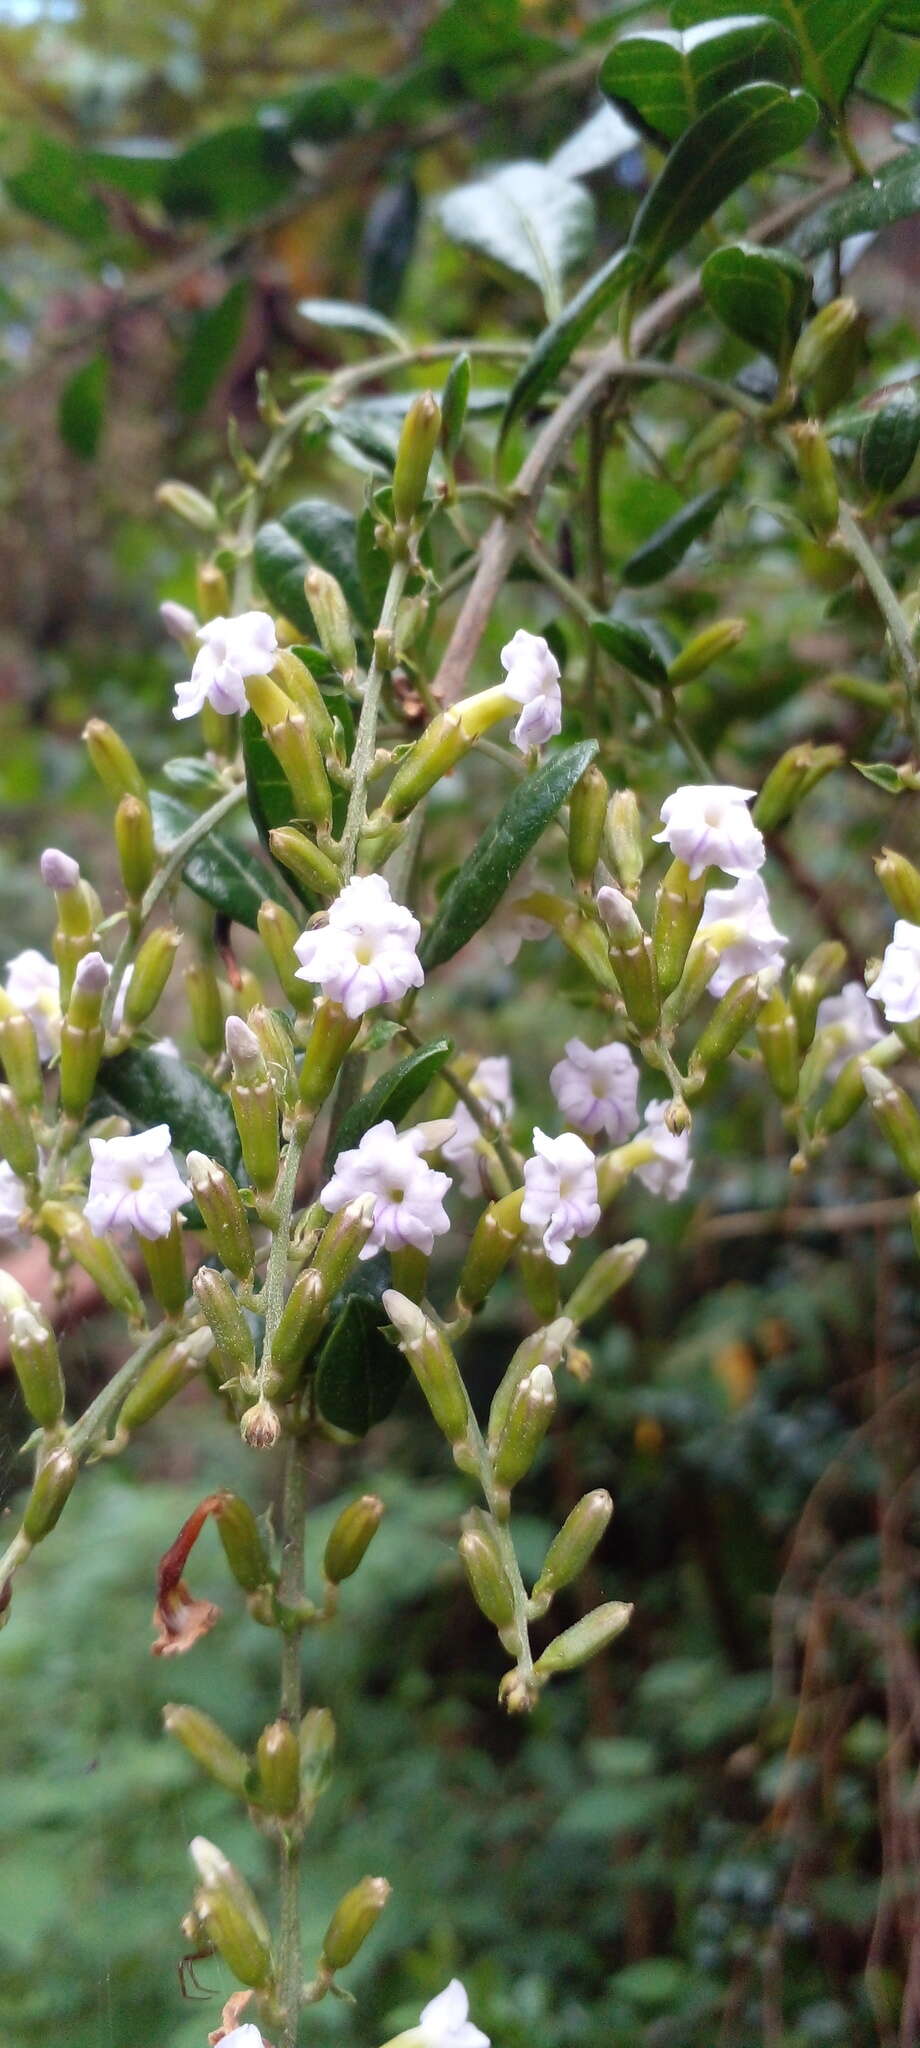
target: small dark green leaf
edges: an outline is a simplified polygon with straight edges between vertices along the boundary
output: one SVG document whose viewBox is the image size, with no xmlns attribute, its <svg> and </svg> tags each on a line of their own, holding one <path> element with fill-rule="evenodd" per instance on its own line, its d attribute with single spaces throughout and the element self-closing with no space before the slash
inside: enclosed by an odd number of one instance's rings
<svg viewBox="0 0 920 2048">
<path fill-rule="evenodd" d="M 75 240 L 89 244 L 104 240 L 109 232 L 109 222 L 105 207 L 88 186 L 82 157 L 78 151 L 47 133 L 37 131 L 32 135 L 29 159 L 23 169 L 8 176 L 4 181 L 6 192 L 13 204 Z"/>
<path fill-rule="evenodd" d="M 727 497 L 727 490 L 716 487 L 696 496 L 652 535 L 650 539 L 627 560 L 622 569 L 623 581 L 635 587 L 650 584 L 664 577 L 680 563 L 692 543 L 709 529 Z"/>
<path fill-rule="evenodd" d="M 534 774 L 518 784 L 451 883 L 422 942 L 419 957 L 428 972 L 454 956 L 488 920 L 521 865 L 598 751 L 596 741 L 589 739 L 556 753 Z"/>
<path fill-rule="evenodd" d="M 894 159 L 871 176 L 856 182 L 801 224 L 790 237 L 789 247 L 806 260 L 854 235 L 876 231 L 899 219 L 909 217 L 920 211 L 920 148 L 915 148 Z"/>
<path fill-rule="evenodd" d="M 450 1039 L 441 1038 L 413 1051 L 386 1072 L 351 1106 L 334 1132 L 333 1156 L 358 1145 L 367 1131 L 385 1119 L 397 1125 L 420 1098 L 450 1056 L 453 1049 Z"/>
<path fill-rule="evenodd" d="M 250 291 L 249 280 L 241 278 L 232 284 L 224 296 L 214 305 L 197 315 L 192 325 L 179 365 L 176 382 L 176 400 L 180 410 L 187 414 L 195 414 L 203 408 L 224 371 L 232 361 L 242 333 Z"/>
<path fill-rule="evenodd" d="M 649 278 L 693 237 L 730 194 L 753 174 L 797 148 L 810 134 L 818 119 L 818 105 L 810 94 L 767 83 L 739 87 L 700 116 L 676 143 L 658 177 L 636 212 L 629 244 L 641 254 L 644 277 Z"/>
<path fill-rule="evenodd" d="M 757 81 L 773 80 L 786 85 L 798 81 L 799 66 L 795 41 L 773 20 L 759 11 L 726 20 L 707 20 L 688 30 L 650 30 L 621 37 L 601 67 L 601 89 L 656 141 L 674 142 L 691 122 L 737 87 Z"/>
<path fill-rule="evenodd" d="M 176 152 L 173 145 L 164 141 L 146 142 L 142 137 L 125 140 L 121 146 L 104 147 L 86 152 L 82 160 L 86 177 L 92 187 L 126 193 L 131 199 L 144 200 L 160 198 L 170 164 L 175 158 Z"/>
<path fill-rule="evenodd" d="M 576 348 L 601 314 L 641 272 L 641 260 L 635 251 L 619 250 L 584 283 L 559 316 L 543 331 L 511 388 L 500 429 L 500 445 L 517 418 L 532 408 L 565 367 Z"/>
<path fill-rule="evenodd" d="M 289 189 L 297 174 L 284 130 L 251 122 L 241 122 L 228 125 L 194 141 L 168 165 L 162 186 L 162 200 L 169 212 L 181 218 L 201 217 L 229 221 L 242 220 L 275 204 Z"/>
<path fill-rule="evenodd" d="M 101 1063 L 96 1090 L 118 1113 L 126 1115 L 136 1129 L 147 1129 L 161 1122 L 168 1123 L 175 1148 L 183 1154 L 195 1148 L 216 1160 L 238 1179 L 243 1171 L 237 1128 L 228 1098 L 203 1075 L 177 1057 L 132 1048 Z"/>
<path fill-rule="evenodd" d="M 91 460 L 97 455 L 103 429 L 109 372 L 108 358 L 100 353 L 84 363 L 67 381 L 61 391 L 58 408 L 58 428 L 65 445 L 82 460 Z"/>
<path fill-rule="evenodd" d="M 594 621 L 591 626 L 592 635 L 607 653 L 631 674 L 656 687 L 665 687 L 668 679 L 667 667 L 648 633 L 633 623 L 609 618 Z"/>
<path fill-rule="evenodd" d="M 314 564 L 336 576 L 358 621 L 365 623 L 364 597 L 357 566 L 355 518 L 340 507 L 320 499 L 304 499 L 289 507 L 280 519 L 264 525 L 256 536 L 254 552 L 256 570 L 264 591 L 274 605 L 289 618 L 298 629 L 316 638 L 315 627 L 304 589 L 304 578 Z"/>
<path fill-rule="evenodd" d="M 536 162 L 507 164 L 490 176 L 457 188 L 443 199 L 438 210 L 441 224 L 447 236 L 505 270 L 534 284 L 541 293 L 548 312 L 553 313 L 561 306 L 563 279 L 584 258 L 590 246 L 594 228 L 594 205 L 585 188 Z"/>
<path fill-rule="evenodd" d="M 906 383 L 882 405 L 871 412 L 867 429 L 861 441 L 859 465 L 868 491 L 886 496 L 897 490 L 912 468 L 920 442 L 920 383 Z"/>
<path fill-rule="evenodd" d="M 406 1382 L 407 1370 L 402 1355 L 382 1336 L 388 1320 L 379 1295 L 388 1284 L 386 1260 L 375 1260 L 358 1269 L 316 1361 L 315 1391 L 318 1408 L 327 1422 L 359 1437 L 388 1415 Z M 380 1266 L 379 1289 L 369 1269 Z"/>
<path fill-rule="evenodd" d="M 889 794 L 896 796 L 902 794 L 907 786 L 896 768 L 887 763 L 865 763 L 854 761 L 853 765 L 863 777 Z"/>
<path fill-rule="evenodd" d="M 259 909 L 266 896 L 287 905 L 288 895 L 260 860 L 222 832 L 213 831 L 191 851 L 182 868 L 183 878 L 191 889 L 228 918 L 256 930 Z M 197 813 L 177 799 L 162 792 L 154 792 L 151 797 L 156 843 L 161 852 L 166 853 L 195 820 Z"/>
<path fill-rule="evenodd" d="M 764 249 L 751 244 L 740 243 L 716 249 L 703 265 L 701 276 L 703 291 L 716 316 L 729 331 L 779 364 L 786 363 L 807 311 L 812 291 L 811 275 L 797 259 L 785 252 Z"/>
<path fill-rule="evenodd" d="M 757 11 L 786 28 L 794 39 L 801 56 L 803 78 L 832 114 L 838 112 L 866 51 L 874 27 L 890 5 L 890 0 L 758 0 Z M 678 27 L 735 15 L 738 0 L 677 0 L 671 12 Z"/>
</svg>

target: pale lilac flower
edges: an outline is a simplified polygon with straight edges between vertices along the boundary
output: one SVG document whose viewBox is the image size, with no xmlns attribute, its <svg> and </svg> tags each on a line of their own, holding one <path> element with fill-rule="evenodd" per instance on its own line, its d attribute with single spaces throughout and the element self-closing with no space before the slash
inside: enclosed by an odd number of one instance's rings
<svg viewBox="0 0 920 2048">
<path fill-rule="evenodd" d="M 544 920 L 517 908 L 517 901 L 512 901 L 508 907 L 508 921 L 497 929 L 493 942 L 499 957 L 507 967 L 514 963 L 523 942 L 540 940 L 548 936 L 550 928 Z"/>
<path fill-rule="evenodd" d="M 40 871 L 42 880 L 47 887 L 56 892 L 62 892 L 74 889 L 81 880 L 79 863 L 60 849 L 48 846 L 40 857 Z"/>
<path fill-rule="evenodd" d="M 662 830 L 653 836 L 656 841 L 667 843 L 674 857 L 684 862 L 692 879 L 698 879 L 710 865 L 719 867 L 731 875 L 742 876 L 759 869 L 765 858 L 764 842 L 746 807 L 756 792 L 731 785 L 683 785 L 667 798 L 661 808 Z"/>
<path fill-rule="evenodd" d="M 221 714 L 243 714 L 247 708 L 245 679 L 270 672 L 279 651 L 274 622 L 268 614 L 260 611 L 248 611 L 236 617 L 219 617 L 197 628 L 196 637 L 200 644 L 190 678 L 177 684 L 174 718 L 185 719 L 200 711 L 207 700 Z"/>
<path fill-rule="evenodd" d="M 462 1101 L 458 1101 L 452 1116 L 452 1134 L 442 1146 L 443 1157 L 456 1172 L 462 1192 L 470 1197 L 481 1193 L 480 1166 L 481 1132 L 470 1111 Z M 487 1111 L 489 1123 L 496 1127 L 506 1120 L 511 1111 L 512 1103 L 510 1061 L 502 1055 L 481 1060 L 467 1086 Z"/>
<path fill-rule="evenodd" d="M 224 2035 L 219 2048 L 264 2048 L 264 2042 L 262 2034 L 254 2024 L 247 2023 L 233 2029 L 229 2034 Z"/>
<path fill-rule="evenodd" d="M 27 1199 L 25 1185 L 6 1161 L 0 1161 L 0 1240 L 8 1240 L 18 1236 L 20 1218 L 25 1207 Z"/>
<path fill-rule="evenodd" d="M 837 1049 L 827 1063 L 825 1070 L 827 1078 L 833 1080 L 851 1056 L 867 1052 L 885 1035 L 865 988 L 861 982 L 854 980 L 844 984 L 839 994 L 822 999 L 817 1008 L 816 1027 L 818 1031 L 833 1030 Z"/>
<path fill-rule="evenodd" d="M 759 975 L 764 986 L 774 982 L 782 970 L 784 950 L 789 940 L 773 925 L 767 891 L 759 875 L 752 873 L 742 876 L 731 888 L 706 890 L 697 940 L 704 937 L 708 928 L 728 922 L 738 925 L 738 936 L 721 950 L 718 964 L 708 984 L 710 994 L 720 999 L 740 976 Z"/>
<path fill-rule="evenodd" d="M 566 1042 L 565 1055 L 553 1068 L 550 1075 L 550 1085 L 556 1102 L 566 1121 L 580 1131 L 593 1136 L 603 1130 L 613 1145 L 620 1145 L 636 1130 L 639 1120 L 637 1107 L 638 1071 L 628 1047 L 620 1042 L 612 1042 L 593 1050 L 576 1037 Z"/>
<path fill-rule="evenodd" d="M 165 630 L 170 637 L 181 643 L 194 639 L 198 631 L 198 618 L 187 606 L 172 600 L 162 601 L 159 607 L 160 618 Z"/>
<path fill-rule="evenodd" d="M 417 2040 L 419 2048 L 490 2048 L 490 2038 L 469 2021 L 469 1996 L 460 1980 L 454 1978 L 443 1991 L 425 2006 L 420 2016 L 418 2032 L 409 2037 Z"/>
<path fill-rule="evenodd" d="M 299 978 L 321 985 L 324 995 L 340 1003 L 352 1020 L 378 1005 L 398 1000 L 412 987 L 421 987 L 425 977 L 415 950 L 422 931 L 419 922 L 406 907 L 393 901 L 387 881 L 377 874 L 352 879 L 330 906 L 326 923 L 308 928 L 295 943 Z"/>
<path fill-rule="evenodd" d="M 171 1154 L 171 1132 L 165 1123 L 141 1133 L 104 1140 L 91 1137 L 92 1167 L 85 1216 L 96 1236 L 110 1230 L 119 1232 L 133 1227 L 141 1236 L 150 1240 L 168 1236 L 174 1216 L 185 1201 L 191 1199 L 191 1189 L 180 1176 Z"/>
<path fill-rule="evenodd" d="M 532 747 L 543 745 L 562 730 L 562 704 L 559 667 L 545 639 L 519 628 L 511 640 L 501 649 L 501 662 L 507 673 L 503 687 L 509 696 L 524 707 L 511 733 L 512 742 L 525 754 Z"/>
<path fill-rule="evenodd" d="M 650 1192 L 672 1202 L 686 1191 L 692 1170 L 690 1151 L 690 1132 L 672 1133 L 664 1120 L 671 1104 L 663 1100 L 649 1102 L 645 1111 L 645 1123 L 639 1137 L 649 1139 L 655 1147 L 655 1158 L 636 1168 L 637 1177 Z"/>
<path fill-rule="evenodd" d="M 27 948 L 10 961 L 6 970 L 5 985 L 6 992 L 13 1004 L 30 1018 L 34 1026 L 40 1058 L 45 1062 L 53 1057 L 59 1048 L 61 1017 L 59 973 L 57 967 L 35 949 Z"/>
<path fill-rule="evenodd" d="M 365 1260 L 381 1249 L 394 1250 L 410 1245 L 427 1254 L 432 1251 L 434 1239 L 451 1227 L 442 1199 L 451 1185 L 450 1175 L 432 1169 L 421 1154 L 431 1143 L 432 1127 L 420 1126 L 410 1132 L 397 1133 L 392 1122 L 386 1119 L 366 1132 L 359 1145 L 338 1155 L 333 1173 L 319 1197 L 324 1208 L 333 1214 L 368 1195 L 375 1197 L 371 1230 L 359 1256 Z"/>
<path fill-rule="evenodd" d="M 881 1004 L 888 1024 L 912 1022 L 920 1016 L 920 926 L 900 918 L 895 924 L 893 937 L 885 950 L 880 971 L 868 991 L 869 999 Z"/>
<path fill-rule="evenodd" d="M 569 1260 L 572 1237 L 588 1236 L 600 1219 L 596 1164 L 592 1154 L 582 1138 L 571 1131 L 553 1139 L 536 1127 L 533 1133 L 534 1156 L 524 1166 L 525 1197 L 521 1210 L 522 1221 L 541 1239 L 543 1247 L 552 1262 L 561 1266 Z"/>
</svg>

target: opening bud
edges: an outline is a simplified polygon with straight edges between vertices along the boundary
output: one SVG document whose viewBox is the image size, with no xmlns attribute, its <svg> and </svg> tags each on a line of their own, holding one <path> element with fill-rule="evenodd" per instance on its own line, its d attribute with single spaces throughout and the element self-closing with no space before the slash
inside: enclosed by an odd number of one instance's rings
<svg viewBox="0 0 920 2048">
<path fill-rule="evenodd" d="M 246 1169 L 254 1188 L 263 1193 L 269 1193 L 276 1183 L 280 1159 L 279 1106 L 258 1038 L 242 1019 L 231 1015 L 226 1024 L 226 1048 L 232 1064 L 234 1077 L 229 1092 Z"/>
<path fill-rule="evenodd" d="M 188 1178 L 196 1201 L 217 1253 L 223 1264 L 240 1279 L 249 1279 L 253 1270 L 255 1254 L 249 1222 L 236 1184 L 227 1169 L 194 1150 L 187 1155 Z"/>
<path fill-rule="evenodd" d="M 163 1729 L 179 1742 L 207 1774 L 229 1792 L 240 1797 L 245 1797 L 250 1767 L 246 1756 L 209 1715 L 192 1706 L 168 1703 L 162 1710 Z"/>
<path fill-rule="evenodd" d="M 350 1964 L 375 1926 L 390 1897 L 391 1887 L 383 1877 L 366 1877 L 343 1897 L 337 1906 L 324 1936 L 320 1968 L 328 1973 L 334 1973 Z"/>
<path fill-rule="evenodd" d="M 530 1469 L 554 1415 L 556 1404 L 556 1393 L 552 1370 L 544 1363 L 540 1363 L 522 1381 L 515 1392 L 493 1461 L 494 1476 L 499 1486 L 511 1490 Z"/>
<path fill-rule="evenodd" d="M 77 889 L 81 878 L 79 863 L 74 859 L 58 849 L 49 847 L 41 854 L 40 865 L 41 880 L 56 894 L 71 894 Z"/>
<path fill-rule="evenodd" d="M 195 1908 L 209 1938 L 232 1972 L 240 1981 L 257 1989 L 264 1987 L 271 1976 L 272 1960 L 269 1929 L 256 1900 L 245 1880 L 215 1846 L 204 1838 L 197 1836 L 190 1845 L 190 1854 L 200 1881 L 195 1898 Z"/>
<path fill-rule="evenodd" d="M 605 885 L 597 893 L 597 908 L 610 936 L 610 962 L 629 1017 L 638 1031 L 644 1035 L 654 1032 L 658 1026 L 660 1010 L 654 952 L 627 897 L 617 888 Z M 672 950 L 677 951 L 677 937 Z"/>
<path fill-rule="evenodd" d="M 300 1752 L 298 1738 L 288 1720 L 280 1719 L 264 1728 L 259 1737 L 256 1750 L 258 1773 L 258 1800 L 269 1812 L 279 1816 L 288 1816 L 297 1812 L 300 1799 Z"/>
<path fill-rule="evenodd" d="M 57 1524 L 75 1483 L 79 1469 L 77 1460 L 65 1445 L 53 1450 L 39 1468 L 23 1516 L 23 1530 L 30 1543 L 37 1544 L 45 1538 Z"/>
<path fill-rule="evenodd" d="M 633 1611 L 632 1604 L 611 1602 L 600 1607 L 565 1631 L 550 1644 L 535 1663 L 535 1674 L 541 1680 L 579 1668 L 604 1649 L 627 1627 Z"/>
<path fill-rule="evenodd" d="M 583 1496 L 573 1509 L 550 1545 L 539 1576 L 533 1590 L 533 1603 L 541 1612 L 545 1612 L 554 1596 L 580 1576 L 606 1531 L 613 1513 L 613 1500 L 605 1489 L 598 1489 Z"/>
<path fill-rule="evenodd" d="M 77 1119 L 81 1118 L 91 1099 L 104 1043 L 104 1031 L 101 1020 L 103 998 L 110 978 L 110 970 L 100 953 L 93 951 L 86 954 L 77 965 L 66 1016 L 61 1029 L 60 1068 L 60 1099 L 64 1113 Z"/>
<path fill-rule="evenodd" d="M 162 601 L 159 607 L 160 618 L 163 626 L 168 635 L 182 645 L 194 642 L 198 627 L 197 617 L 188 607 L 174 601 Z"/>
<path fill-rule="evenodd" d="M 384 1511 L 384 1504 L 379 1497 L 368 1494 L 353 1502 L 341 1512 L 331 1530 L 324 1551 L 323 1568 L 326 1579 L 333 1585 L 338 1585 L 353 1575 L 362 1561 L 380 1524 Z"/>
<path fill-rule="evenodd" d="M 109 724 L 99 719 L 91 719 L 84 728 L 83 737 L 92 765 L 108 793 L 117 800 L 128 794 L 147 802 L 147 788 L 145 780 L 132 754 L 121 738 Z"/>
<path fill-rule="evenodd" d="M 401 432 L 393 474 L 393 502 L 396 521 L 401 525 L 408 525 L 419 511 L 423 502 L 431 460 L 437 446 L 441 429 L 441 411 L 431 391 L 417 396 L 410 406 Z"/>
<path fill-rule="evenodd" d="M 413 1303 L 394 1288 L 383 1293 L 383 1305 L 398 1335 L 401 1348 L 428 1403 L 435 1421 L 451 1445 L 456 1447 L 466 1441 L 469 1427 L 469 1412 L 467 1396 L 455 1357 L 443 1332 Z"/>
</svg>

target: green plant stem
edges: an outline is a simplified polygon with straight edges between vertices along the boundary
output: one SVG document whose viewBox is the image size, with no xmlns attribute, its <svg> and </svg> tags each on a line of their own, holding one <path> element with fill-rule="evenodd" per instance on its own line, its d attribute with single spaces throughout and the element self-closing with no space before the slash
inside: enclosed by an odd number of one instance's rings
<svg viewBox="0 0 920 2048">
<path fill-rule="evenodd" d="M 242 802 L 246 795 L 246 783 L 241 781 L 228 790 L 177 839 L 144 895 L 137 912 L 115 958 L 103 1010 L 103 1022 L 109 1027 L 120 986 L 125 973 L 133 958 L 141 933 L 161 898 L 183 866 L 188 854 Z"/>
<path fill-rule="evenodd" d="M 526 1686 L 533 1673 L 533 1660 L 529 1636 L 529 1599 L 523 1580 L 507 1517 L 501 1518 L 491 1460 L 479 1427 L 471 1413 L 470 1440 L 476 1461 L 479 1479 L 493 1522 L 502 1564 L 512 1590 L 515 1632 L 518 1640 L 518 1668 Z"/>
<path fill-rule="evenodd" d="M 300 1906 L 301 1830 L 297 1825 L 283 1830 L 280 1847 L 280 1929 L 278 1975 L 278 1990 L 283 2029 L 280 2048 L 297 2048 L 303 1993 L 303 1972 Z M 303 1439 L 292 1434 L 286 1439 L 282 1505 L 280 1599 L 287 1611 L 296 1614 L 304 1600 L 304 1538 L 306 1507 L 306 1447 Z M 295 1620 L 282 1636 L 280 1710 L 295 1732 L 299 1729 L 302 1707 L 301 1649 L 303 1625 Z"/>
<path fill-rule="evenodd" d="M 920 748 L 920 661 L 914 651 L 908 626 L 902 607 L 865 533 L 850 508 L 841 503 L 837 529 L 840 540 L 861 571 L 885 623 L 897 665 L 905 685 L 909 722 L 915 747 Z"/>
<path fill-rule="evenodd" d="M 398 609 L 409 574 L 410 564 L 406 558 L 400 558 L 392 564 L 375 639 L 375 649 L 367 677 L 351 763 L 352 782 L 347 814 L 340 844 L 343 881 L 348 882 L 354 871 L 359 839 L 365 823 L 368 779 L 375 755 L 377 726 L 383 682 L 387 671 L 386 654 L 378 651 L 382 642 L 385 649 L 394 628 Z"/>
<path fill-rule="evenodd" d="M 259 1308 L 265 1319 L 262 1355 L 259 1371 L 259 1383 L 263 1384 L 271 1366 L 273 1344 L 284 1306 L 293 1214 L 299 1170 L 310 1128 L 310 1121 L 297 1123 L 288 1139 L 273 1207 L 272 1237 L 264 1284 L 259 1295 Z"/>
</svg>

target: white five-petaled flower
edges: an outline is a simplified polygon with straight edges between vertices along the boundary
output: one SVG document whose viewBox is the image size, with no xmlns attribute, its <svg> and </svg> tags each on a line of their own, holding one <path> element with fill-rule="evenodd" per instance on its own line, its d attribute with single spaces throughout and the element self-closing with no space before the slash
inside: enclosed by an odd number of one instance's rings
<svg viewBox="0 0 920 2048">
<path fill-rule="evenodd" d="M 451 1227 L 442 1199 L 451 1185 L 450 1175 L 431 1169 L 421 1152 L 431 1146 L 432 1131 L 423 1125 L 399 1134 L 388 1119 L 366 1131 L 359 1145 L 338 1155 L 332 1175 L 319 1197 L 323 1207 L 333 1214 L 366 1195 L 375 1197 L 371 1230 L 359 1256 L 365 1260 L 381 1249 L 394 1250 L 410 1245 L 427 1254 L 431 1252 L 435 1238 Z"/>
<path fill-rule="evenodd" d="M 571 1131 L 553 1139 L 537 1127 L 533 1133 L 534 1156 L 524 1166 L 525 1197 L 521 1209 L 522 1220 L 541 1241 L 549 1260 L 561 1266 L 569 1261 L 572 1237 L 588 1236 L 600 1219 L 596 1163 L 592 1153 L 582 1138 Z"/>
<path fill-rule="evenodd" d="M 406 907 L 394 901 L 385 878 L 375 874 L 352 879 L 330 906 L 326 923 L 307 929 L 295 943 L 299 978 L 319 984 L 326 996 L 340 1003 L 349 1018 L 355 1019 L 376 1006 L 402 998 L 411 987 L 421 987 L 425 975 L 415 952 L 421 930 L 419 922 Z"/>
<path fill-rule="evenodd" d="M 789 939 L 773 925 L 767 891 L 759 875 L 751 873 L 740 877 L 730 889 L 707 889 L 697 939 L 703 938 L 708 928 L 727 921 L 737 926 L 737 936 L 721 951 L 718 964 L 708 984 L 710 994 L 720 999 L 740 976 L 758 974 L 765 984 L 776 980 L 783 967 L 783 955 Z"/>
<path fill-rule="evenodd" d="M 888 1024 L 910 1023 L 920 1017 L 920 925 L 899 918 L 895 924 L 893 936 L 885 951 L 880 971 L 868 991 L 869 999 L 881 1004 Z"/>
<path fill-rule="evenodd" d="M 469 2020 L 469 2004 L 467 1992 L 459 1979 L 453 1979 L 446 1988 L 425 2006 L 421 2014 L 417 2033 L 413 2029 L 409 2039 L 416 2039 L 419 2048 L 491 2048 L 490 2038 Z"/>
<path fill-rule="evenodd" d="M 141 1236 L 149 1240 L 168 1236 L 174 1216 L 192 1192 L 180 1175 L 171 1154 L 171 1135 L 168 1125 L 161 1124 L 145 1132 L 108 1139 L 89 1139 L 92 1161 L 88 1198 L 85 1207 L 85 1216 L 96 1236 L 133 1227 Z"/>
<path fill-rule="evenodd" d="M 645 1122 L 640 1136 L 651 1141 L 655 1149 L 655 1158 L 636 1168 L 637 1176 L 650 1193 L 663 1196 L 669 1202 L 676 1199 L 686 1190 L 692 1170 L 689 1130 L 679 1133 L 670 1132 L 664 1118 L 671 1104 L 663 1100 L 653 1100 L 646 1106 Z"/>
<path fill-rule="evenodd" d="M 639 1121 L 637 1107 L 638 1071 L 627 1045 L 616 1041 L 592 1050 L 577 1037 L 566 1042 L 565 1055 L 553 1068 L 550 1075 L 550 1085 L 559 1109 L 570 1124 L 590 1135 L 603 1131 L 614 1145 L 622 1144 L 636 1129 Z"/>
<path fill-rule="evenodd" d="M 684 862 L 692 879 L 699 879 L 709 866 L 717 866 L 730 875 L 743 876 L 761 868 L 765 858 L 764 842 L 746 807 L 756 792 L 731 785 L 682 785 L 666 799 L 661 809 L 662 830 L 652 837 L 668 845 L 674 857 Z"/>
<path fill-rule="evenodd" d="M 200 711 L 206 701 L 221 714 L 242 714 L 248 709 L 244 684 L 248 677 L 265 674 L 273 667 L 279 649 L 274 622 L 268 614 L 260 611 L 249 611 L 234 617 L 219 617 L 197 628 L 196 637 L 201 645 L 189 678 L 177 684 L 174 718 L 185 719 Z"/>
<path fill-rule="evenodd" d="M 507 673 L 503 688 L 523 709 L 511 732 L 512 742 L 523 752 L 544 744 L 562 730 L 562 704 L 559 667 L 545 639 L 519 628 L 512 638 L 501 650 L 501 662 Z"/>
<path fill-rule="evenodd" d="M 0 1161 L 0 1240 L 9 1240 L 18 1234 L 20 1217 L 26 1205 L 26 1190 L 23 1182 L 6 1161 Z"/>
<path fill-rule="evenodd" d="M 444 1158 L 456 1172 L 462 1192 L 470 1197 L 482 1193 L 479 1169 L 481 1132 L 466 1104 L 458 1100 L 452 1116 L 453 1132 L 441 1147 Z M 498 1126 L 508 1117 L 512 1106 L 510 1061 L 504 1056 L 492 1056 L 480 1061 L 468 1084 L 471 1092 L 482 1104 L 491 1125 Z"/>
<path fill-rule="evenodd" d="M 834 1080 L 850 1057 L 866 1052 L 885 1035 L 865 988 L 861 982 L 854 980 L 844 984 L 839 994 L 822 999 L 817 1008 L 816 1030 L 833 1030 L 837 1047 L 825 1068 L 826 1078 Z"/>
<path fill-rule="evenodd" d="M 6 993 L 14 1005 L 31 1019 L 36 1035 L 40 1057 L 44 1062 L 53 1057 L 59 1048 L 61 1017 L 59 972 L 56 966 L 35 949 L 27 948 L 8 963 L 5 980 Z"/>
</svg>

